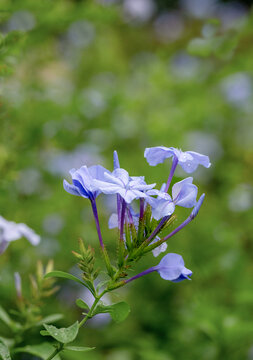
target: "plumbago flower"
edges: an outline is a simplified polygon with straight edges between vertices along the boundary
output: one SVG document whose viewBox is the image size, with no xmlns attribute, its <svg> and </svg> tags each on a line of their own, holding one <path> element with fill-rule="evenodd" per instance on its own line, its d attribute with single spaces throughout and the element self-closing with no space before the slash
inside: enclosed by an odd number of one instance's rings
<svg viewBox="0 0 253 360">
<path fill-rule="evenodd" d="M 148 269 L 129 279 L 124 282 L 128 283 L 138 278 L 148 274 L 152 272 L 157 271 L 161 277 L 163 279 L 168 280 L 174 282 L 179 282 L 186 279 L 190 280 L 191 279 L 188 277 L 192 275 L 192 271 L 188 269 L 184 266 L 184 262 L 183 257 L 179 255 L 174 253 L 169 253 L 163 257 L 159 264 Z"/>
<path fill-rule="evenodd" d="M 99 313 L 110 313 L 111 317 L 117 321 L 126 317 L 129 311 L 128 305 L 124 302 L 108 305 L 101 303 L 101 298 L 107 293 L 125 285 L 136 279 L 153 272 L 158 272 L 162 279 L 177 283 L 190 278 L 192 271 L 185 267 L 184 261 L 181 255 L 173 253 L 166 254 L 159 263 L 134 276 L 129 277 L 129 271 L 133 269 L 134 264 L 149 252 L 153 252 L 155 257 L 167 249 L 167 241 L 195 219 L 202 205 L 205 195 L 204 193 L 196 201 L 198 191 L 197 186 L 193 184 L 193 178 L 189 177 L 175 183 L 172 188 L 170 195 L 168 192 L 175 170 L 178 164 L 188 173 L 192 173 L 200 164 L 207 168 L 211 165 L 208 157 L 191 151 L 183 152 L 175 148 L 159 146 L 154 148 L 147 148 L 144 154 L 149 164 L 154 166 L 168 158 L 173 157 L 172 166 L 167 181 L 160 190 L 154 189 L 155 184 L 146 184 L 144 176 L 130 176 L 128 172 L 121 167 L 116 150 L 113 156 L 113 168 L 112 172 L 99 165 L 88 168 L 84 166 L 77 170 L 71 170 L 72 184 L 64 180 L 64 189 L 71 194 L 84 198 L 88 198 L 91 203 L 103 258 L 107 269 L 107 279 L 97 283 L 97 279 L 99 272 L 95 267 L 96 262 L 94 251 L 90 246 L 86 247 L 80 240 L 80 253 L 72 252 L 78 260 L 78 265 L 82 272 L 82 281 L 72 275 L 61 272 L 54 272 L 46 277 L 57 276 L 72 279 L 83 285 L 90 291 L 94 298 L 94 302 L 90 308 L 82 299 L 78 299 L 77 304 L 87 312 L 83 319 L 71 326 L 71 333 L 77 335 L 79 329 L 91 318 Z M 109 222 L 109 228 L 118 228 L 117 250 L 113 263 L 107 252 L 102 236 L 96 204 L 96 197 L 102 193 L 108 196 L 117 194 L 117 213 L 111 215 Z M 64 344 L 54 334 L 70 332 L 70 328 L 58 330 L 55 326 L 45 326 L 46 332 L 58 341 L 56 349 L 46 360 L 51 360 L 64 349 Z M 188 217 L 178 226 L 170 232 L 169 228 L 176 218 L 174 213 L 177 206 L 188 208 L 193 208 Z M 137 204 L 138 210 L 133 210 Z M 72 342 L 75 337 L 71 337 Z"/>
<path fill-rule="evenodd" d="M 73 169 L 69 171 L 72 178 L 72 185 L 65 180 L 63 182 L 64 189 L 72 195 L 81 196 L 85 198 L 92 199 L 96 198 L 102 192 L 98 190 L 94 190 L 93 184 L 95 179 L 104 180 L 104 173 L 110 173 L 103 166 L 97 165 L 96 166 L 92 166 L 88 168 L 87 166 L 82 166 L 79 170 Z"/>
<path fill-rule="evenodd" d="M 111 173 L 104 173 L 104 180 L 94 180 L 93 184 L 94 188 L 105 194 L 119 194 L 124 201 L 129 204 L 135 199 L 144 198 L 148 196 L 145 193 L 145 191 L 152 189 L 156 184 L 147 185 L 144 180 L 144 177 L 130 177 L 127 171 L 121 168 L 117 168 Z"/>
<path fill-rule="evenodd" d="M 160 163 L 164 162 L 165 159 L 172 157 L 177 160 L 178 164 L 182 167 L 185 172 L 190 173 L 194 172 L 197 169 L 198 165 L 202 165 L 208 169 L 211 165 L 208 156 L 203 155 L 196 152 L 190 151 L 183 152 L 182 150 L 172 147 L 168 148 L 163 146 L 157 146 L 159 147 L 146 148 L 144 155 L 148 162 L 150 166 L 155 166 Z"/>
<path fill-rule="evenodd" d="M 165 187 L 165 184 L 162 185 L 161 191 L 151 190 L 147 192 L 149 195 L 157 195 L 157 198 L 149 198 L 148 200 L 153 209 L 152 216 L 157 220 L 158 220 L 165 216 L 171 215 L 175 210 L 175 205 L 187 208 L 191 208 L 195 206 L 197 194 L 198 190 L 196 185 L 192 184 L 193 178 L 189 177 L 174 184 L 172 188 L 172 198 L 168 193 L 164 191 Z"/>
<path fill-rule="evenodd" d="M 39 244 L 40 240 L 40 236 L 38 235 L 30 228 L 25 224 L 21 223 L 17 223 L 10 221 L 8 221 L 1 216 L 0 217 L 0 255 L 4 252 L 9 245 L 10 243 L 23 237 L 27 238 L 27 239 L 31 244 L 35 246 Z"/>
<path fill-rule="evenodd" d="M 144 153 L 144 157 L 148 160 L 149 165 L 154 166 L 158 164 L 163 162 L 167 158 L 173 157 L 173 160 L 171 169 L 165 189 L 165 191 L 168 191 L 170 184 L 176 168 L 178 164 L 182 167 L 185 172 L 190 173 L 194 172 L 197 169 L 198 165 L 202 165 L 208 169 L 211 165 L 208 156 L 200 154 L 196 152 L 190 151 L 183 152 L 182 150 L 172 147 L 168 148 L 163 146 L 157 146 L 159 147 L 146 148 Z"/>
</svg>

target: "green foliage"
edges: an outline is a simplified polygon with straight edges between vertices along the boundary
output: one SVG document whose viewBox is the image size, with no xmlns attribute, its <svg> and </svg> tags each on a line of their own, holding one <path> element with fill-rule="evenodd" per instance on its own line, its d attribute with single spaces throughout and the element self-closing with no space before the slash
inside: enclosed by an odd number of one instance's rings
<svg viewBox="0 0 253 360">
<path fill-rule="evenodd" d="M 47 331 L 48 335 L 52 336 L 55 339 L 61 343 L 65 344 L 68 343 L 72 342 L 76 338 L 79 329 L 78 322 L 77 320 L 74 324 L 67 328 L 58 328 L 52 325 L 50 325 L 44 324 L 44 326 Z"/>
<path fill-rule="evenodd" d="M 11 360 L 10 353 L 8 347 L 1 339 L 0 337 L 0 358 L 4 360 Z"/>
<path fill-rule="evenodd" d="M 73 351 L 78 352 L 87 352 L 92 350 L 96 348 L 92 347 L 94 348 L 87 347 L 71 346 L 65 346 L 64 349 L 65 350 Z"/>
<path fill-rule="evenodd" d="M 29 345 L 15 349 L 15 353 L 27 353 L 45 360 L 49 357 L 54 350 L 55 349 L 54 346 L 49 343 L 45 342 L 42 343 L 38 345 Z M 58 355 L 57 355 L 53 358 L 56 360 L 60 360 L 60 356 Z"/>
<path fill-rule="evenodd" d="M 233 360 L 251 358 L 253 336 L 250 322 L 252 311 L 252 186 L 252 105 L 252 12 L 248 12 L 240 22 L 225 25 L 214 19 L 194 19 L 179 13 L 180 35 L 177 39 L 156 37 L 160 5 L 164 10 L 167 4 L 159 2 L 156 13 L 150 22 L 141 23 L 129 22 L 123 19 L 120 4 L 102 5 L 106 2 L 78 1 L 43 2 L 2 0 L 1 10 L 1 28 L 8 32 L 0 36 L 0 73 L 3 78 L 0 111 L 0 171 L 1 215 L 10 220 L 26 223 L 44 237 L 37 249 L 22 240 L 13 243 L 0 258 L 0 284 L 1 306 L 9 312 L 10 323 L 0 309 L 0 333 L 5 339 L 14 338 L 11 328 L 20 320 L 23 324 L 26 317 L 21 317 L 8 310 L 16 308 L 12 273 L 20 271 L 23 279 L 27 279 L 29 272 L 35 274 L 36 261 L 54 257 L 58 269 L 73 272 L 73 258 L 71 252 L 76 246 L 76 239 L 81 236 L 96 250 L 98 268 L 102 263 L 88 201 L 65 193 L 62 189 L 62 180 L 67 177 L 69 168 L 81 165 L 69 164 L 69 159 L 80 156 L 83 164 L 100 163 L 112 170 L 111 150 L 118 149 L 121 166 L 129 170 L 131 175 L 144 175 L 148 183 L 157 182 L 157 188 L 167 179 L 169 163 L 152 168 L 147 165 L 141 153 L 145 146 L 165 145 L 206 153 L 210 151 L 212 166 L 206 174 L 200 171 L 195 174 L 200 184 L 199 193 L 206 191 L 206 200 L 196 221 L 168 242 L 168 251 L 182 254 L 188 267 L 193 271 L 192 281 L 181 285 L 174 284 L 170 286 L 154 274 L 128 287 L 119 294 L 130 303 L 132 314 L 119 326 L 112 323 L 105 328 L 99 325 L 100 329 L 82 328 L 77 341 L 80 346 L 85 343 L 96 345 L 96 352 L 86 352 L 85 360 L 115 359 L 166 360 L 224 359 Z M 35 298 L 31 299 L 26 280 L 24 284 L 23 296 L 38 303 L 33 325 L 50 314 L 61 312 L 65 315 L 64 325 L 73 323 L 80 314 L 73 301 L 80 297 L 86 301 L 86 294 L 80 293 L 83 283 L 81 277 L 77 284 L 62 282 L 60 295 L 44 299 L 42 307 Z M 73 46 L 68 37 L 70 26 L 79 21 L 88 22 L 94 30 L 93 39 L 83 48 Z M 6 26 L 14 14 L 27 10 L 35 19 L 34 29 L 12 33 Z M 100 196 L 100 221 L 109 255 L 117 253 L 114 231 L 107 229 L 108 205 Z M 21 343 L 10 344 L 8 348 L 30 346 L 41 341 L 37 326 L 35 331 L 27 329 Z M 62 228 L 54 232 L 48 225 L 48 218 L 56 213 L 62 221 Z M 148 253 L 138 267 L 138 271 L 159 262 Z M 65 352 L 66 360 L 82 359 L 84 354 Z M 249 80 L 249 91 L 247 97 L 240 79 L 241 74 Z M 186 211 L 179 209 L 177 221 L 171 227 L 177 226 L 186 216 Z M 128 268 L 121 273 L 131 274 L 132 269 Z M 175 181 L 180 180 L 182 174 L 177 173 Z M 20 358 L 21 352 L 11 357 Z M 52 346 L 47 356 L 55 350 Z M 63 169 L 59 166 L 63 163 L 67 166 Z M 228 92 L 235 96 L 229 99 Z"/>
<path fill-rule="evenodd" d="M 119 323 L 125 320 L 129 314 L 130 313 L 130 309 L 129 305 L 125 302 L 120 302 L 110 305 L 105 305 L 101 303 L 99 303 L 95 310 L 94 315 L 96 314 L 103 313 L 109 313 L 113 320 L 117 323 Z"/>
<path fill-rule="evenodd" d="M 70 280 L 71 280 L 80 284 L 85 285 L 85 283 L 75 276 L 74 276 L 71 274 L 61 271 L 53 271 L 51 272 L 46 274 L 45 277 L 46 278 L 50 278 L 54 277 L 63 278 Z"/>
<path fill-rule="evenodd" d="M 89 306 L 81 299 L 77 299 L 76 302 L 76 304 L 79 308 L 84 309 L 89 309 Z"/>
</svg>

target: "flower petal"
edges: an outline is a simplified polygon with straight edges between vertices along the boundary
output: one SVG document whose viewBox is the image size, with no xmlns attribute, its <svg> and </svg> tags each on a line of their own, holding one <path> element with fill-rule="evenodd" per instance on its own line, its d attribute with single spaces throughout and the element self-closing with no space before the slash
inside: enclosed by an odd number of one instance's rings
<svg viewBox="0 0 253 360">
<path fill-rule="evenodd" d="M 155 166 L 160 163 L 164 162 L 165 159 L 170 157 L 174 155 L 174 148 L 169 148 L 162 146 L 157 146 L 159 147 L 146 148 L 144 153 L 144 157 L 148 160 L 147 161 L 151 166 Z"/>
<path fill-rule="evenodd" d="M 81 196 L 81 195 L 77 187 L 68 183 L 64 178 L 63 182 L 63 186 L 65 190 L 66 191 L 71 194 L 73 195 L 80 196 Z"/>
</svg>

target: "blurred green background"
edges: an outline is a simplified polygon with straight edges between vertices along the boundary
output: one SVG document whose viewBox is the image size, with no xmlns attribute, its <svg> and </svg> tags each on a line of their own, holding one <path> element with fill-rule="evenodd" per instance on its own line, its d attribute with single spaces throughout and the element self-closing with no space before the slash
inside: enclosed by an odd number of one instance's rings
<svg viewBox="0 0 253 360">
<path fill-rule="evenodd" d="M 159 187 L 166 180 L 170 166 L 169 162 L 150 168 L 143 156 L 144 148 L 161 145 L 196 151 L 209 155 L 212 165 L 210 169 L 201 168 L 193 174 L 195 184 L 199 186 L 199 194 L 206 192 L 205 202 L 196 220 L 169 241 L 168 250 L 182 255 L 188 268 L 193 271 L 192 281 L 175 284 L 164 281 L 156 273 L 138 280 L 120 291 L 117 299 L 126 299 L 131 307 L 131 314 L 124 323 L 119 325 L 102 316 L 91 322 L 79 333 L 78 342 L 84 346 L 95 346 L 97 350 L 83 355 L 64 353 L 62 359 L 113 360 L 176 360 L 253 359 L 253 271 L 252 212 L 253 194 L 251 181 L 253 158 L 253 18 L 250 7 L 251 1 L 238 2 L 206 0 L 160 1 L 149 0 L 49 1 L 18 1 L 2 0 L 0 8 L 0 65 L 1 87 L 0 122 L 0 215 L 9 220 L 26 223 L 42 236 L 41 244 L 34 249 L 25 239 L 13 243 L 0 258 L 0 297 L 2 305 L 10 309 L 15 308 L 14 272 L 19 271 L 22 277 L 25 293 L 29 273 L 33 273 L 38 259 L 55 259 L 55 269 L 77 273 L 71 250 L 77 250 L 77 239 L 81 237 L 95 248 L 99 259 L 98 241 L 88 200 L 68 195 L 61 185 L 64 178 L 69 179 L 68 170 L 83 165 L 101 164 L 112 170 L 112 151 L 117 149 L 122 167 L 128 170 L 131 175 L 144 175 L 148 183 L 156 182 Z M 87 301 L 88 294 L 78 287 L 65 281 L 58 281 L 62 289 L 44 305 L 44 315 L 62 311 L 65 315 L 62 325 L 66 327 L 81 316 L 74 299 L 81 296 Z M 115 199 L 99 196 L 98 203 L 105 241 L 112 255 L 115 250 L 116 232 L 107 230 L 107 221 L 115 206 Z M 159 259 L 153 258 L 151 253 L 138 266 L 136 272 L 158 263 Z M 38 332 L 30 334 L 26 344 L 37 343 L 42 340 Z M 188 214 L 187 210 L 178 208 L 178 225 Z M 174 182 L 187 175 L 178 170 Z M 27 354 L 21 359 L 30 359 Z"/>
</svg>

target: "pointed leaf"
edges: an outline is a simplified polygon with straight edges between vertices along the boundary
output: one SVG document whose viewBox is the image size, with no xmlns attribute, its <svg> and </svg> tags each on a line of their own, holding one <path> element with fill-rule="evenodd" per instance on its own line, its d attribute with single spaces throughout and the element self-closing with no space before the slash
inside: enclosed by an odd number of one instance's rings
<svg viewBox="0 0 253 360">
<path fill-rule="evenodd" d="M 71 280 L 72 280 L 85 286 L 85 283 L 81 280 L 75 276 L 71 274 L 61 271 L 53 271 L 51 272 L 46 274 L 44 277 L 45 278 L 55 277 L 64 278 Z"/>
<path fill-rule="evenodd" d="M 88 309 L 89 311 L 89 306 L 81 299 L 77 299 L 76 302 L 76 304 L 79 308 L 84 309 Z"/>
<path fill-rule="evenodd" d="M 78 333 L 79 327 L 79 325 L 77 320 L 74 324 L 67 328 L 58 328 L 52 325 L 43 324 L 43 325 L 50 335 L 51 336 L 58 341 L 62 343 L 68 343 L 73 341 L 76 337 Z"/>
<path fill-rule="evenodd" d="M 6 344 L 0 339 L 0 358 L 4 360 L 11 360 L 10 353 L 8 348 Z"/>
<path fill-rule="evenodd" d="M 44 343 L 37 345 L 28 345 L 24 347 L 15 349 L 15 353 L 28 353 L 35 356 L 45 360 L 52 354 L 55 349 L 55 347 L 49 343 L 45 342 Z M 59 354 L 54 357 L 54 360 L 60 360 Z"/>
<path fill-rule="evenodd" d="M 90 351 L 96 348 L 94 347 L 87 347 L 71 346 L 68 346 L 64 347 L 64 350 L 76 351 L 81 352 L 85 352 Z"/>
<path fill-rule="evenodd" d="M 128 315 L 130 311 L 130 309 L 129 305 L 125 302 L 121 302 L 117 303 L 110 305 L 99 304 L 96 309 L 95 312 L 95 314 L 102 313 L 109 313 L 114 321 L 119 323 L 120 322 L 124 321 Z"/>
</svg>

